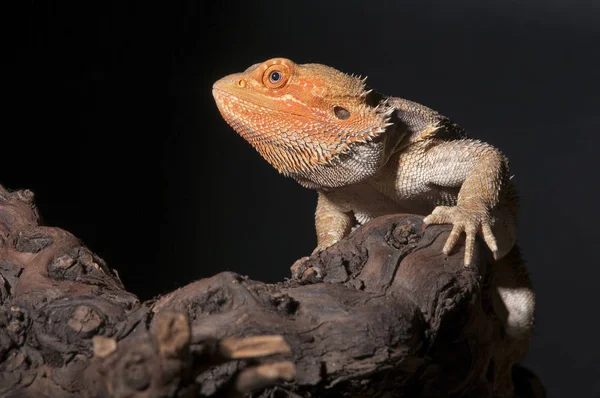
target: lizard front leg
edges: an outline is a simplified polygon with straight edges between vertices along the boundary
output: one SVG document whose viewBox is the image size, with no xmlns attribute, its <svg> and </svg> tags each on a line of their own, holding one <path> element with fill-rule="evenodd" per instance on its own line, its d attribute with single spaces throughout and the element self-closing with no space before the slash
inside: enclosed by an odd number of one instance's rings
<svg viewBox="0 0 600 398">
<path fill-rule="evenodd" d="M 427 224 L 453 224 L 453 228 L 443 250 L 445 254 L 450 254 L 463 232 L 466 234 L 464 265 L 470 265 L 474 251 L 475 238 L 477 234 L 481 235 L 496 259 L 508 252 L 514 243 L 514 239 L 508 239 L 504 236 L 497 239 L 494 232 L 500 230 L 494 227 L 497 222 L 495 214 L 499 208 L 509 207 L 509 211 L 501 211 L 503 217 L 511 216 L 511 203 L 500 203 L 502 195 L 509 183 L 509 168 L 507 159 L 500 151 L 488 144 L 474 140 L 465 139 L 461 140 L 442 142 L 429 149 L 426 154 L 428 182 L 445 187 L 460 187 L 456 206 L 438 206 L 423 220 Z M 514 235 L 514 219 L 508 220 L 498 219 L 498 223 L 507 227 L 503 235 Z M 498 247 L 498 241 L 503 242 L 503 247 Z"/>
<path fill-rule="evenodd" d="M 351 230 L 354 218 L 353 213 L 335 200 L 335 194 L 332 192 L 319 192 L 317 205 L 315 215 L 315 225 L 317 237 L 317 246 L 314 251 L 315 252 L 322 250 L 334 244 L 349 234 Z"/>
</svg>

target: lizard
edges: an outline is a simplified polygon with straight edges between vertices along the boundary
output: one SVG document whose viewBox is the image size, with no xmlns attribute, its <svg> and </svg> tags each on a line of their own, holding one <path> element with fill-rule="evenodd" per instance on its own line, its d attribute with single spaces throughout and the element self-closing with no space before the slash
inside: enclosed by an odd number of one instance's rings
<svg viewBox="0 0 600 398">
<path fill-rule="evenodd" d="M 473 259 L 476 236 L 481 236 L 495 258 L 494 277 L 499 298 L 493 305 L 501 315 L 507 334 L 514 340 L 515 362 L 521 361 L 532 333 L 535 304 L 535 295 L 516 242 L 516 227 L 518 211 L 518 196 L 510 173 L 509 160 L 500 150 L 489 144 L 469 137 L 466 131 L 447 117 L 423 105 L 399 97 L 387 96 L 367 86 L 365 78 L 347 74 L 329 66 L 313 63 L 297 64 L 287 58 L 274 58 L 254 65 L 243 72 L 225 76 L 214 83 L 212 93 L 221 115 L 232 128 L 258 151 L 260 155 L 282 174 L 294 179 L 303 186 L 317 191 L 318 195 L 315 217 L 317 252 L 334 244 L 349 234 L 353 228 L 381 215 L 404 212 L 424 215 L 424 224 L 453 224 L 443 249 L 444 255 L 450 255 L 464 233 L 464 265 L 469 266 Z"/>
</svg>

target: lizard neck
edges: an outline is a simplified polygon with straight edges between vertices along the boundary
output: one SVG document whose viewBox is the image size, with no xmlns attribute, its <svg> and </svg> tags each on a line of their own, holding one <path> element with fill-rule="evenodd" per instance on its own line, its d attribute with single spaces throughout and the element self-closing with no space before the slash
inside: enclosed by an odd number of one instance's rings
<svg viewBox="0 0 600 398">
<path fill-rule="evenodd" d="M 333 159 L 330 163 L 317 165 L 306 172 L 301 171 L 290 174 L 299 184 L 307 188 L 325 191 L 358 183 L 372 177 L 385 165 L 403 139 L 407 132 L 405 126 L 391 121 L 391 125 L 386 128 L 385 132 L 369 142 L 353 145 L 351 151 Z"/>
<path fill-rule="evenodd" d="M 423 140 L 435 133 L 437 137 L 441 132 L 439 128 L 445 126 L 447 119 L 431 109 L 415 102 L 395 97 L 388 97 L 373 90 L 365 99 L 367 104 L 372 107 L 384 105 L 393 107 L 395 111 L 390 115 L 389 125 L 384 132 L 370 142 L 354 145 L 349 153 L 343 155 L 327 164 L 316 166 L 307 173 L 301 172 L 294 173 L 290 175 L 304 187 L 326 191 L 335 188 L 359 183 L 375 175 L 388 161 L 392 154 L 406 147 L 415 142 Z"/>
<path fill-rule="evenodd" d="M 300 170 L 291 172 L 288 174 L 304 187 L 323 191 L 359 183 L 375 175 L 387 162 L 405 136 L 409 131 L 405 124 L 399 122 L 398 118 L 392 113 L 385 130 L 369 141 L 358 143 L 351 143 L 349 151 L 338 156 L 323 164 L 316 165 L 309 170 Z M 390 108 L 389 98 L 372 90 L 365 96 L 365 104 L 372 108 L 385 107 Z"/>
</svg>

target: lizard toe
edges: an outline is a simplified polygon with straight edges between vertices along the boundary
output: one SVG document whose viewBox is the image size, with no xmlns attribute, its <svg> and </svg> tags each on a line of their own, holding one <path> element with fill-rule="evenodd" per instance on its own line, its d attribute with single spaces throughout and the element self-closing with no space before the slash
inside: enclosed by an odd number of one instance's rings
<svg viewBox="0 0 600 398">
<path fill-rule="evenodd" d="M 433 212 L 422 220 L 426 224 L 443 224 L 452 223 L 452 207 L 446 206 L 438 206 L 432 211 Z"/>
<path fill-rule="evenodd" d="M 481 227 L 481 232 L 485 242 L 492 252 L 496 260 L 498 259 L 499 251 L 497 242 L 495 237 L 492 231 L 492 228 L 489 222 L 484 222 Z"/>
<path fill-rule="evenodd" d="M 445 255 L 449 255 L 453 249 L 460 238 L 461 235 L 464 230 L 464 226 L 461 224 L 456 223 L 458 224 L 454 224 L 453 228 L 443 248 L 443 252 Z"/>
<path fill-rule="evenodd" d="M 473 256 L 475 249 L 475 241 L 477 233 L 477 228 L 472 224 L 465 229 L 466 238 L 465 239 L 465 245 L 464 266 L 466 267 L 470 266 Z"/>
</svg>

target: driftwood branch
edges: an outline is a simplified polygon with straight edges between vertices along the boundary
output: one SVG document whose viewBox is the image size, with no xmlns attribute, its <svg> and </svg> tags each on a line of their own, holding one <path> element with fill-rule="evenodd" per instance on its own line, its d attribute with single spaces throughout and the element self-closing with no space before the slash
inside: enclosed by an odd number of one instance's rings
<svg viewBox="0 0 600 398">
<path fill-rule="evenodd" d="M 533 373 L 512 364 L 504 353 L 505 335 L 491 305 L 489 260 L 485 250 L 478 250 L 472 267 L 461 266 L 462 253 L 445 258 L 441 249 L 450 228 L 435 225 L 423 230 L 422 217 L 407 215 L 386 216 L 373 221 L 333 247 L 296 263 L 290 279 L 278 284 L 264 284 L 228 271 L 190 284 L 155 300 L 141 303 L 134 294 L 126 291 L 115 272 L 71 234 L 61 229 L 41 226 L 30 191 L 9 192 L 0 186 L 0 397 L 220 397 L 227 396 L 286 397 L 359 396 L 369 397 L 446 396 L 479 397 L 502 395 L 543 396 L 543 389 Z"/>
</svg>

